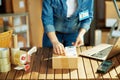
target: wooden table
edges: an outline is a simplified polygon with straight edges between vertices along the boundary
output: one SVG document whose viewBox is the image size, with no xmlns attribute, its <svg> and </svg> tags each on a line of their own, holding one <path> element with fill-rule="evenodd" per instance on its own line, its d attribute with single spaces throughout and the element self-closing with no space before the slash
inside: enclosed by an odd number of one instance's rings
<svg viewBox="0 0 120 80">
<path fill-rule="evenodd" d="M 37 52 L 32 55 L 31 68 L 31 70 L 26 72 L 23 70 L 18 71 L 13 69 L 13 68 L 12 66 L 12 70 L 6 73 L 0 73 L 0 80 L 9 79 L 13 80 L 14 79 L 29 79 L 27 80 L 34 79 L 40 79 L 44 80 L 42 79 L 48 80 L 53 79 L 51 80 L 55 79 L 62 80 L 62 79 L 73 80 L 102 80 L 120 80 L 120 55 L 118 55 L 112 58 L 112 61 L 116 62 L 115 63 L 115 67 L 112 69 L 107 73 L 103 75 L 101 74 L 97 74 L 96 71 L 98 67 L 98 65 L 102 62 L 97 60 L 92 59 L 79 56 L 79 64 L 78 69 L 55 69 L 55 70 L 51 68 L 51 60 L 46 60 L 45 62 L 44 58 L 46 58 L 51 57 L 52 53 L 52 49 L 46 48 L 38 48 Z M 80 52 L 86 50 L 93 47 L 87 46 L 89 47 L 82 46 L 84 47 L 81 47 L 77 49 L 79 53 Z"/>
</svg>

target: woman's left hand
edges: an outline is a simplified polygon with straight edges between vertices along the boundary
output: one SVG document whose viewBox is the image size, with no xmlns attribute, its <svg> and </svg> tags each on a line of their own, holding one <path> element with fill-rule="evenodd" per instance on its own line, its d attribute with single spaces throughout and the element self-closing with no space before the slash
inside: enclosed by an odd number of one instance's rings
<svg viewBox="0 0 120 80">
<path fill-rule="evenodd" d="M 73 46 L 80 47 L 82 45 L 84 45 L 84 35 L 86 32 L 86 30 L 82 28 L 82 30 L 81 28 L 75 42 L 72 43 Z"/>
<path fill-rule="evenodd" d="M 79 35 L 81 36 L 78 35 L 77 39 L 76 37 L 76 42 L 71 43 L 74 45 L 72 46 L 81 47 L 79 46 L 84 45 L 84 38 L 83 40 L 84 36 Z"/>
</svg>

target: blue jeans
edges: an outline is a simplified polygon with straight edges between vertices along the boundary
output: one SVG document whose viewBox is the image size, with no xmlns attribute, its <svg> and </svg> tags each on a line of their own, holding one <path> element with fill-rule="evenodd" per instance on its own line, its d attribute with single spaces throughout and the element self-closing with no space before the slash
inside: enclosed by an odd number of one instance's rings
<svg viewBox="0 0 120 80">
<path fill-rule="evenodd" d="M 74 33 L 64 33 L 56 32 L 56 35 L 59 41 L 60 42 L 65 46 L 72 46 L 72 42 L 75 42 L 78 34 L 78 32 Z M 42 46 L 45 47 L 53 47 L 51 42 L 46 33 L 44 33 L 43 38 L 43 42 Z"/>
</svg>

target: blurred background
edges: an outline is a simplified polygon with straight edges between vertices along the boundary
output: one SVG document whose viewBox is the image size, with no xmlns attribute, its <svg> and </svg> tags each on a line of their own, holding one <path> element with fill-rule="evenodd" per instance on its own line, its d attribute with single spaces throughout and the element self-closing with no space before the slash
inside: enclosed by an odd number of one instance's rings
<svg viewBox="0 0 120 80">
<path fill-rule="evenodd" d="M 14 38 L 15 40 L 16 38 L 17 42 L 18 47 L 26 47 L 35 46 L 42 47 L 42 38 L 43 32 L 44 32 L 42 23 L 41 18 L 42 4 L 42 0 L 0 0 L 0 33 L 4 32 L 8 30 L 12 29 L 14 34 L 18 35 L 16 36 L 18 37 Z M 91 26 L 90 30 L 86 33 L 84 38 L 85 44 L 86 45 L 97 45 L 103 43 L 108 43 L 112 44 L 114 43 L 114 39 L 117 39 L 115 38 L 111 38 L 114 36 L 111 36 L 114 34 L 116 38 L 116 34 L 118 39 L 120 33 L 119 31 L 115 32 L 112 34 L 112 31 L 117 30 L 117 29 L 119 26 L 119 18 L 113 1 L 116 1 L 116 3 L 119 11 L 120 5 L 120 0 L 94 0 L 94 19 L 91 25 Z"/>
</svg>

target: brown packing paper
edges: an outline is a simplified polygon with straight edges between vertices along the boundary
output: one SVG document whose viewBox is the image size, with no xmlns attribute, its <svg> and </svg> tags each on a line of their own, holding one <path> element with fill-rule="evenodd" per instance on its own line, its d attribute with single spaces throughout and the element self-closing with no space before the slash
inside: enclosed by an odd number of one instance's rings
<svg viewBox="0 0 120 80">
<path fill-rule="evenodd" d="M 65 47 L 65 53 L 66 54 L 62 55 L 53 54 L 52 59 L 52 65 L 53 69 L 74 69 L 78 68 L 78 54 L 75 46 L 67 46 L 69 47 Z"/>
</svg>

